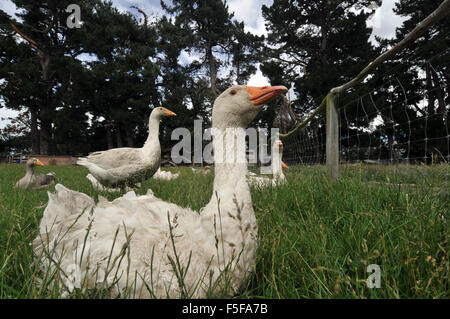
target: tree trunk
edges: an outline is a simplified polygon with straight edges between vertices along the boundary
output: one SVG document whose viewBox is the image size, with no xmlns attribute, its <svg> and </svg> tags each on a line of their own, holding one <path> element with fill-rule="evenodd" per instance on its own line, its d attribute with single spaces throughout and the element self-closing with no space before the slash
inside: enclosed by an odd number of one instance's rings
<svg viewBox="0 0 450 319">
<path fill-rule="evenodd" d="M 217 75 L 216 62 L 214 56 L 212 52 L 212 47 L 211 43 L 208 43 L 206 50 L 207 59 L 209 64 L 210 77 L 211 87 L 214 97 L 217 97 L 217 88 L 216 84 L 217 80 Z"/>
<path fill-rule="evenodd" d="M 51 122 L 41 117 L 41 121 L 40 142 L 40 154 L 45 155 L 52 155 L 51 136 L 52 138 L 51 130 L 52 130 L 51 126 Z"/>
<path fill-rule="evenodd" d="M 127 146 L 130 147 L 134 147 L 134 142 L 132 136 L 129 131 L 130 130 L 125 130 L 125 137 L 127 142 Z"/>
<path fill-rule="evenodd" d="M 328 16 L 328 12 L 326 10 L 323 20 L 325 23 L 321 25 L 321 49 L 320 58 L 323 66 L 326 66 L 328 63 L 327 49 L 328 45 L 328 34 L 329 28 L 325 21 L 327 21 Z"/>
<path fill-rule="evenodd" d="M 107 127 L 106 131 L 107 143 L 107 148 L 110 149 L 114 148 L 113 141 L 113 137 L 110 127 Z"/>
<path fill-rule="evenodd" d="M 121 134 L 120 128 L 121 127 L 117 126 L 116 134 L 117 148 L 119 148 L 123 147 L 123 142 Z"/>
<path fill-rule="evenodd" d="M 426 68 L 426 83 L 428 98 L 428 102 L 427 115 L 430 116 L 434 114 L 434 106 L 436 98 L 436 96 L 433 90 L 433 86 L 431 77 L 431 73 L 429 65 L 427 65 Z"/>
<path fill-rule="evenodd" d="M 52 122 L 50 114 L 50 109 L 53 104 L 52 97 L 53 94 L 52 89 L 52 83 L 49 78 L 50 53 L 49 53 L 38 50 L 38 56 L 40 57 L 40 61 L 42 73 L 42 81 L 48 85 L 47 90 L 47 99 L 40 106 L 41 110 L 40 115 L 41 126 L 40 143 L 40 150 L 42 155 L 52 155 L 52 147 L 51 143 L 52 135 L 51 133 L 52 129 Z"/>
<path fill-rule="evenodd" d="M 388 144 L 390 156 L 390 163 L 392 164 L 394 159 L 393 148 L 393 143 L 394 139 L 392 138 L 394 138 L 392 133 L 388 133 Z"/>
<path fill-rule="evenodd" d="M 30 108 L 31 122 L 31 130 L 32 150 L 32 154 L 39 155 L 40 153 L 40 132 L 39 132 L 37 120 L 38 116 L 37 112 L 35 108 Z"/>
<path fill-rule="evenodd" d="M 434 69 L 430 68 L 431 70 L 431 74 L 433 81 L 433 89 L 436 95 L 436 97 L 438 101 L 438 105 L 437 114 L 442 114 L 444 117 L 445 111 L 445 107 L 446 105 L 444 99 L 444 93 L 440 84 L 440 80 L 438 76 L 438 75 Z"/>
</svg>

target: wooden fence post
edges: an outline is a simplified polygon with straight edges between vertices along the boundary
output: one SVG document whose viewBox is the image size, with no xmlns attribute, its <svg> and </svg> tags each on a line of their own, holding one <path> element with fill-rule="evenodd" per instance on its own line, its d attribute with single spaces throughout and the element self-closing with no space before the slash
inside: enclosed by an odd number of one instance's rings
<svg viewBox="0 0 450 319">
<path fill-rule="evenodd" d="M 333 180 L 337 179 L 339 174 L 339 120 L 337 107 L 334 94 L 330 93 L 327 98 L 326 109 L 326 164 L 329 178 Z"/>
</svg>

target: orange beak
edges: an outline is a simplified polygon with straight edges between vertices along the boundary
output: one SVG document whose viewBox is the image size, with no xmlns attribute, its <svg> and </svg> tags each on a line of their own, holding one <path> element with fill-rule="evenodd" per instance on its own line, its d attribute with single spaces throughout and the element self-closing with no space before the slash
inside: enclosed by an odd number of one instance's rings
<svg viewBox="0 0 450 319">
<path fill-rule="evenodd" d="M 168 116 L 176 116 L 176 113 L 173 112 L 165 108 L 164 111 L 165 109 L 165 115 Z"/>
<path fill-rule="evenodd" d="M 281 141 L 277 141 L 277 146 L 281 148 L 282 146 L 283 148 L 283 143 Z"/>
<path fill-rule="evenodd" d="M 42 166 L 46 166 L 39 160 L 37 160 L 36 165 Z"/>
<path fill-rule="evenodd" d="M 256 105 L 266 104 L 269 102 L 274 98 L 280 94 L 287 92 L 289 90 L 284 86 L 257 87 L 251 86 L 245 86 L 246 89 L 250 95 L 250 100 L 252 100 L 255 106 Z"/>
<path fill-rule="evenodd" d="M 282 167 L 288 169 L 289 168 L 283 161 L 282 163 Z"/>
</svg>

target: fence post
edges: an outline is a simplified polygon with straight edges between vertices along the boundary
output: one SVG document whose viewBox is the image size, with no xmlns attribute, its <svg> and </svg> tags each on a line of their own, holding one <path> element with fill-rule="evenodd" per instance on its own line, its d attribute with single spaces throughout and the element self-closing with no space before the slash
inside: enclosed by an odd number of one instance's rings
<svg viewBox="0 0 450 319">
<path fill-rule="evenodd" d="M 332 180 L 337 179 L 339 174 L 339 121 L 337 107 L 334 94 L 330 93 L 327 98 L 326 109 L 326 164 L 328 172 L 328 177 Z"/>
</svg>

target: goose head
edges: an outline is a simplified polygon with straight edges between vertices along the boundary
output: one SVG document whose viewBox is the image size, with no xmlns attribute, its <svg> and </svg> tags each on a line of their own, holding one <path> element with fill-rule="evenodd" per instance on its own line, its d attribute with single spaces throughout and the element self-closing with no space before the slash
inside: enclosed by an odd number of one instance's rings
<svg viewBox="0 0 450 319">
<path fill-rule="evenodd" d="M 227 89 L 216 98 L 213 108 L 212 116 L 213 122 L 213 126 L 224 128 L 233 127 L 237 127 L 246 128 L 255 117 L 265 104 L 267 104 L 277 96 L 288 91 L 288 89 L 284 86 L 266 86 L 260 87 L 236 85 Z"/>
<path fill-rule="evenodd" d="M 159 120 L 164 117 L 167 117 L 176 116 L 176 114 L 170 110 L 166 108 L 162 107 L 158 107 L 154 108 L 150 116 Z"/>
<path fill-rule="evenodd" d="M 34 167 L 35 165 L 44 166 L 44 165 L 39 159 L 35 158 L 31 158 L 27 160 L 26 165 L 30 167 Z"/>
</svg>

